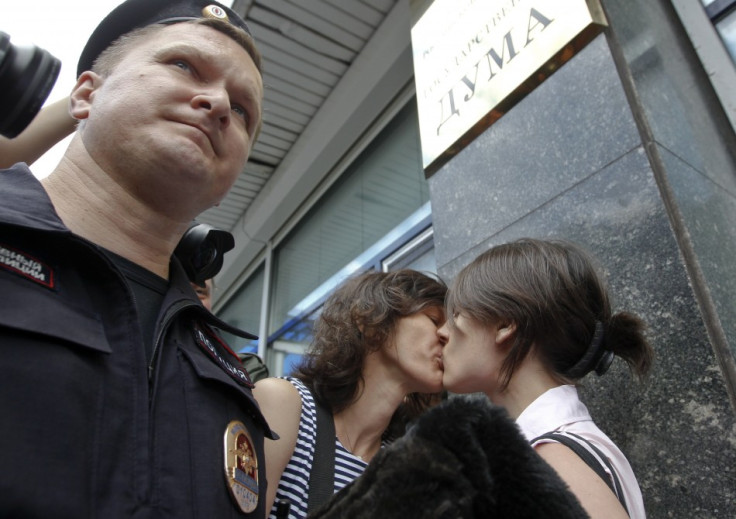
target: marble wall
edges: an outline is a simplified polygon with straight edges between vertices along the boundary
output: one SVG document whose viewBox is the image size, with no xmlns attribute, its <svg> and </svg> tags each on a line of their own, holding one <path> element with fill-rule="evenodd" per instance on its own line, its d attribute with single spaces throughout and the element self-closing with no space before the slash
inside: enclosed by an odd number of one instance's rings
<svg viewBox="0 0 736 519">
<path fill-rule="evenodd" d="M 736 369 L 733 358 L 736 353 L 736 305 L 733 295 L 736 290 L 736 196 L 736 136 L 725 115 L 676 13 L 668 0 L 604 0 L 612 35 L 611 48 L 620 55 L 619 66 L 622 79 L 633 93 L 630 102 L 641 123 L 644 144 L 649 146 L 651 159 L 663 198 L 669 209 L 681 250 L 685 252 L 689 273 L 695 284 L 700 306 L 706 320 L 714 347 L 731 351 L 721 356 L 722 368 L 730 373 L 730 379 L 736 379 Z M 732 394 L 736 394 L 736 380 L 732 380 Z"/>
<path fill-rule="evenodd" d="M 448 281 L 477 254 L 491 246 L 525 236 L 566 238 L 584 245 L 600 259 L 611 289 L 614 309 L 637 312 L 649 323 L 649 334 L 657 355 L 654 371 L 644 384 L 633 382 L 623 361 L 617 360 L 605 377 L 588 376 L 581 393 L 598 424 L 617 442 L 629 458 L 641 483 L 649 518 L 709 518 L 736 517 L 736 421 L 724 378 L 711 344 L 669 208 L 663 200 L 661 176 L 670 174 L 669 182 L 679 193 L 692 227 L 727 226 L 727 222 L 712 214 L 733 203 L 727 190 L 713 189 L 715 181 L 679 152 L 678 144 L 661 145 L 662 164 L 654 166 L 613 58 L 609 41 L 602 35 L 429 178 L 437 262 L 440 274 Z M 736 244 L 736 238 L 720 250 L 716 235 L 705 233 L 699 250 L 704 264 L 720 265 Z M 731 240 L 732 226 L 724 236 Z M 730 286 L 724 282 L 724 296 Z"/>
</svg>

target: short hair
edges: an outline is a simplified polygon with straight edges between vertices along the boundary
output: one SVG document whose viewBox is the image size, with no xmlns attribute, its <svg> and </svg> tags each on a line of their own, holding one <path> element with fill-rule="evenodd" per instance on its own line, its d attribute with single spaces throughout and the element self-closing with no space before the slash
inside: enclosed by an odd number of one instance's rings
<svg viewBox="0 0 736 519">
<path fill-rule="evenodd" d="M 95 60 L 92 66 L 92 71 L 103 77 L 109 76 L 133 46 L 160 30 L 172 24 L 158 23 L 132 30 L 123 35 L 107 47 Z M 246 50 L 260 74 L 262 64 L 261 55 L 252 37 L 243 30 L 223 20 L 208 18 L 201 18 L 179 22 L 210 27 L 228 36 Z"/>
<path fill-rule="evenodd" d="M 643 333 L 645 325 L 639 317 L 627 312 L 612 314 L 606 286 L 597 272 L 593 258 L 581 248 L 573 243 L 557 240 L 542 240 L 526 238 L 494 247 L 480 255 L 457 275 L 448 294 L 446 311 L 450 325 L 458 312 L 481 324 L 513 323 L 517 326 L 512 345 L 501 369 L 502 388 L 507 386 L 515 370 L 534 347 L 541 361 L 550 369 L 558 382 L 567 383 L 573 381 L 566 374 L 585 354 L 594 337 L 597 321 L 601 322 L 603 331 L 602 348 L 623 358 L 635 374 L 643 377 L 651 367 L 653 352 Z"/>
<path fill-rule="evenodd" d="M 447 286 L 439 279 L 414 270 L 404 269 L 391 272 L 369 272 L 347 280 L 328 298 L 315 325 L 313 342 L 294 374 L 306 384 L 320 401 L 329 406 L 334 413 L 341 411 L 358 398 L 364 361 L 367 355 L 387 345 L 394 332 L 399 319 L 416 313 L 428 307 L 443 307 Z"/>
</svg>

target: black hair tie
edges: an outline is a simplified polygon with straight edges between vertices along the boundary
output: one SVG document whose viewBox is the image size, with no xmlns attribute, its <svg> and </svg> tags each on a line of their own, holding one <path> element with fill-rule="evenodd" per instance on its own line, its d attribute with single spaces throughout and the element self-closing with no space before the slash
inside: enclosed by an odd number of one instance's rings
<svg viewBox="0 0 736 519">
<path fill-rule="evenodd" d="M 595 321 L 595 328 L 592 340 L 585 353 L 580 360 L 565 373 L 566 376 L 573 379 L 577 379 L 594 370 L 598 376 L 602 375 L 608 370 L 612 363 L 614 358 L 614 353 L 602 347 L 604 333 L 602 321 Z"/>
</svg>

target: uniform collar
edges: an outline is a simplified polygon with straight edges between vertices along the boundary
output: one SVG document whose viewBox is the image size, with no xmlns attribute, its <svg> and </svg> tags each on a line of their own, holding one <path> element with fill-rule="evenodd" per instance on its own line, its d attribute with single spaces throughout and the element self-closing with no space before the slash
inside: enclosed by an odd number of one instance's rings
<svg viewBox="0 0 736 519">
<path fill-rule="evenodd" d="M 32 173 L 25 163 L 18 163 L 8 169 L 0 170 L 0 196 L 4 202 L 0 206 L 0 221 L 14 225 L 46 231 L 70 232 L 63 223 L 56 212 L 52 203 L 41 183 Z"/>
</svg>

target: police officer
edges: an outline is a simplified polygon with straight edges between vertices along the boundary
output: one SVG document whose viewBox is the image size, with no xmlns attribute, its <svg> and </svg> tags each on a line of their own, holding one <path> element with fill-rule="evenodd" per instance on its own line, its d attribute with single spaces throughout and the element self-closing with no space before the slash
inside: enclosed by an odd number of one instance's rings
<svg viewBox="0 0 736 519">
<path fill-rule="evenodd" d="M 263 439 L 273 436 L 251 394 L 251 381 L 235 355 L 212 329 L 216 327 L 241 334 L 203 309 L 173 251 L 195 215 L 219 202 L 241 172 L 260 127 L 263 89 L 259 56 L 243 20 L 229 9 L 211 0 L 127 0 L 104 19 L 91 37 L 80 59 L 79 78 L 70 96 L 70 112 L 80 125 L 59 166 L 40 184 L 22 162 L 0 172 L 0 380 L 0 517 L 207 517 L 263 517 L 265 488 Z"/>
</svg>

